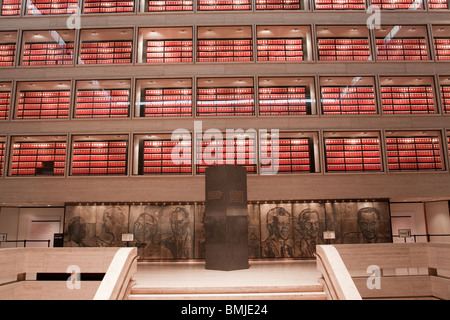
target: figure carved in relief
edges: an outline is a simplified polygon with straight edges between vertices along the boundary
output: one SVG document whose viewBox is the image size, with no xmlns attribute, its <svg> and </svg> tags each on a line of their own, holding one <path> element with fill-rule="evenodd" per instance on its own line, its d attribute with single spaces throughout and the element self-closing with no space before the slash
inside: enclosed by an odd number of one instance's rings
<svg viewBox="0 0 450 320">
<path fill-rule="evenodd" d="M 325 243 L 320 236 L 319 229 L 320 225 L 319 220 L 319 214 L 316 210 L 307 208 L 300 212 L 298 218 L 298 222 L 300 237 L 298 241 L 296 241 L 296 249 L 298 250 L 300 257 L 314 257 L 316 250 L 316 245 Z"/>
<path fill-rule="evenodd" d="M 345 234 L 343 239 L 343 243 L 387 243 L 391 242 L 390 238 L 384 235 L 380 232 L 381 226 L 381 214 L 376 208 L 372 207 L 364 207 L 358 211 L 357 217 L 359 232 L 353 232 Z"/>
<path fill-rule="evenodd" d="M 86 228 L 86 224 L 80 216 L 73 217 L 69 222 L 66 233 L 64 237 L 64 247 L 89 247 L 85 242 L 85 238 L 87 234 Z"/>
<path fill-rule="evenodd" d="M 294 247 L 293 242 L 290 236 L 291 234 L 291 217 L 288 211 L 281 207 L 276 207 L 269 210 L 266 216 L 267 228 L 269 232 L 269 236 L 261 243 L 262 255 L 263 257 L 272 258 L 286 258 L 294 256 Z"/>
<path fill-rule="evenodd" d="M 103 213 L 102 232 L 100 236 L 96 239 L 98 242 L 98 246 L 114 247 L 123 246 L 122 237 L 122 233 L 126 232 L 125 220 L 125 216 L 122 211 L 119 207 L 114 206 L 106 209 Z"/>
<path fill-rule="evenodd" d="M 133 225 L 133 233 L 136 241 L 135 245 L 138 249 L 139 253 L 142 254 L 142 259 L 171 259 L 172 257 L 170 250 L 159 246 L 158 226 L 159 224 L 158 211 L 152 212 L 150 207 L 145 207 L 144 212 L 140 214 L 136 220 Z"/>
<path fill-rule="evenodd" d="M 169 214 L 169 220 L 171 228 L 172 234 L 165 239 L 162 240 L 161 245 L 166 248 L 170 250 L 174 259 L 180 259 L 193 258 L 192 240 L 189 227 L 189 212 L 185 208 L 181 207 L 175 207 Z"/>
</svg>

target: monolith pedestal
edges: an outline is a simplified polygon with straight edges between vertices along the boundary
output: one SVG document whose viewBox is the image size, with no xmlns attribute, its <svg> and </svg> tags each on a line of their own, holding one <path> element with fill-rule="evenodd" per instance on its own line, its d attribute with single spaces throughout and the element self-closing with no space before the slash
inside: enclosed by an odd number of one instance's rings
<svg viewBox="0 0 450 320">
<path fill-rule="evenodd" d="M 246 171 L 245 167 L 230 165 L 209 166 L 206 170 L 205 188 L 206 192 L 206 202 L 204 222 L 205 229 L 206 263 L 206 269 L 223 270 L 229 271 L 230 270 L 245 269 L 249 268 L 248 257 L 248 224 L 247 201 L 247 188 Z"/>
</svg>

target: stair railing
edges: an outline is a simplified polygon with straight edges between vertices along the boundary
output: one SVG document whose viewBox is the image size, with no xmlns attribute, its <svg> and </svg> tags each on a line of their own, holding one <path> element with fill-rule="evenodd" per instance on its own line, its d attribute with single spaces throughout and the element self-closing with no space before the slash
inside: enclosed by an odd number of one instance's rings
<svg viewBox="0 0 450 320">
<path fill-rule="evenodd" d="M 122 248 L 118 250 L 113 259 L 95 295 L 93 300 L 121 300 L 126 299 L 126 295 L 129 290 L 130 283 L 133 283 L 132 277 L 137 270 L 137 248 L 133 247 L 134 248 Z"/>
<path fill-rule="evenodd" d="M 317 267 L 322 276 L 321 281 L 325 288 L 324 288 L 330 300 L 362 300 L 361 296 L 358 291 L 344 263 L 341 258 L 339 253 L 333 245 L 318 245 L 316 248 Z"/>
</svg>

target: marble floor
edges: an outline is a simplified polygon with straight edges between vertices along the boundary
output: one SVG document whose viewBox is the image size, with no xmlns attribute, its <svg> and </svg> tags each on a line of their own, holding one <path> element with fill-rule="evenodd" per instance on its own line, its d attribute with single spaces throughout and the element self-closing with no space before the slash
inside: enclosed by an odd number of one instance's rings
<svg viewBox="0 0 450 320">
<path fill-rule="evenodd" d="M 138 262 L 137 273 L 133 276 L 137 287 L 231 287 L 254 286 L 290 286 L 313 285 L 317 284 L 320 275 L 317 269 L 315 260 L 283 260 L 279 261 L 250 261 L 248 269 L 236 270 L 230 271 L 210 270 L 205 269 L 205 263 L 200 261 L 192 262 Z"/>
</svg>

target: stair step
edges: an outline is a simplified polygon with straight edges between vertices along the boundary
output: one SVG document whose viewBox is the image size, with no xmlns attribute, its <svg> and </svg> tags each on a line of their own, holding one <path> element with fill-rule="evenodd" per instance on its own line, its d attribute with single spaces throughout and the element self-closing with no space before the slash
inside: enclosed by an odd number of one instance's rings
<svg viewBox="0 0 450 320">
<path fill-rule="evenodd" d="M 188 287 L 142 287 L 136 286 L 132 287 L 130 293 L 133 294 L 184 294 L 182 295 L 191 294 L 229 294 L 233 293 L 240 294 L 249 294 L 256 293 L 254 294 L 271 293 L 291 293 L 314 292 L 323 292 L 323 286 L 318 283 L 317 284 L 313 284 L 301 286 L 258 286 L 214 287 L 210 286 Z"/>
<path fill-rule="evenodd" d="M 207 293 L 177 294 L 131 294 L 128 296 L 128 300 L 327 300 L 327 295 L 323 292 L 288 292 L 266 293 L 254 293 L 246 294 L 241 292 L 239 293 Z"/>
</svg>

